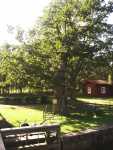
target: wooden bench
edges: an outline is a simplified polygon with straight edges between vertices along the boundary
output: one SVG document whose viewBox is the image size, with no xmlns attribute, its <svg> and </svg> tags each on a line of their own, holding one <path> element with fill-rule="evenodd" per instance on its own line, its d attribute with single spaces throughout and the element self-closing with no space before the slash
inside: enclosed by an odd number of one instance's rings
<svg viewBox="0 0 113 150">
<path fill-rule="evenodd" d="M 11 128 L 3 129 L 0 130 L 4 145 L 5 145 L 6 150 L 18 150 L 16 149 L 25 150 L 56 150 L 60 150 L 60 126 L 57 124 L 53 125 L 47 125 L 31 126 L 15 128 Z M 1 148 L 0 150 L 2 150 Z M 5 150 L 4 148 L 3 150 Z"/>
</svg>

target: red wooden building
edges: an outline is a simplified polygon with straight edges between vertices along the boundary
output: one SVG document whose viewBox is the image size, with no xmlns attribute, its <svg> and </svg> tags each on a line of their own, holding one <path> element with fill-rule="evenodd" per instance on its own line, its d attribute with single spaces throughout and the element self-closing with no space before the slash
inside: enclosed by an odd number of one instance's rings
<svg viewBox="0 0 113 150">
<path fill-rule="evenodd" d="M 113 84 L 109 83 L 108 81 L 102 80 L 85 80 L 84 83 L 84 92 L 86 96 L 91 96 L 102 97 L 106 97 L 113 96 Z"/>
</svg>

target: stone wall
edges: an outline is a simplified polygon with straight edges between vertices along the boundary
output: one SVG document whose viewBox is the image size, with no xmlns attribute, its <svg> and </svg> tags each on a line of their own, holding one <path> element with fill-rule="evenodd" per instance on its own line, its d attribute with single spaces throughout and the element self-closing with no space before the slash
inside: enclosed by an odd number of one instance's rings
<svg viewBox="0 0 113 150">
<path fill-rule="evenodd" d="M 61 139 L 62 143 L 61 141 L 61 150 L 113 150 L 113 126 L 108 126 L 110 127 L 105 127 L 93 130 L 88 130 L 83 133 L 76 134 L 72 134 L 64 135 Z"/>
</svg>

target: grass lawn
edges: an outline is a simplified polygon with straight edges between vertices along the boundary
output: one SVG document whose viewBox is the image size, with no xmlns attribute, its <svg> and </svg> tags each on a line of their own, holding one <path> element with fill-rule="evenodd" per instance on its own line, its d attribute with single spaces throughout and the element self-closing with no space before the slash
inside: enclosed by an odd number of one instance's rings
<svg viewBox="0 0 113 150">
<path fill-rule="evenodd" d="M 62 133 L 75 132 L 79 132 L 79 131 L 87 129 L 92 128 L 105 124 L 109 124 L 113 123 L 113 98 L 107 99 L 100 99 L 94 98 L 90 99 L 86 98 L 78 98 L 74 105 L 71 106 L 70 112 L 71 112 L 69 116 L 66 117 L 62 116 L 55 116 L 54 119 L 48 119 L 50 120 L 46 123 L 60 123 L 61 125 L 61 129 Z M 0 112 L 7 120 L 9 122 L 15 126 L 19 126 L 19 124 L 24 122 L 25 121 L 29 122 L 30 124 L 34 123 L 39 124 L 43 121 L 43 109 L 42 105 L 28 106 L 23 106 L 9 105 L 5 105 L 1 104 L 0 107 Z"/>
</svg>

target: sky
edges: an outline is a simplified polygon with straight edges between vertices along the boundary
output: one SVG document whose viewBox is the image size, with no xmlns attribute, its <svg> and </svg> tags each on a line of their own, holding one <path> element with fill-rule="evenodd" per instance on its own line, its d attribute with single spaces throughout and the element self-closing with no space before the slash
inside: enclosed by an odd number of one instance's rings
<svg viewBox="0 0 113 150">
<path fill-rule="evenodd" d="M 43 9 L 49 4 L 50 0 L 0 0 L 0 45 L 7 42 L 11 43 L 15 42 L 13 34 L 8 34 L 7 29 L 8 31 L 8 26 L 10 25 L 15 27 L 18 26 L 22 27 L 24 29 L 28 29 L 32 27 L 35 23 L 38 17 L 42 15 Z"/>
<path fill-rule="evenodd" d="M 0 0 L 0 45 L 7 42 L 12 43 L 17 42 L 14 39 L 14 35 L 7 32 L 7 27 L 10 25 L 15 27 L 18 26 L 22 27 L 24 29 L 28 29 L 32 28 L 32 27 L 35 23 L 38 17 L 42 15 L 43 9 L 48 5 L 51 0 Z M 113 23 L 113 15 L 109 18 L 109 22 L 112 23 Z"/>
</svg>

